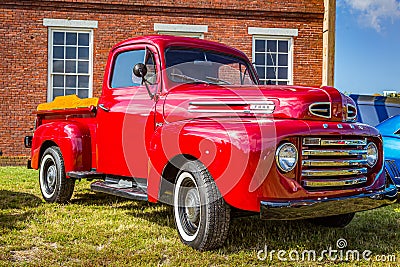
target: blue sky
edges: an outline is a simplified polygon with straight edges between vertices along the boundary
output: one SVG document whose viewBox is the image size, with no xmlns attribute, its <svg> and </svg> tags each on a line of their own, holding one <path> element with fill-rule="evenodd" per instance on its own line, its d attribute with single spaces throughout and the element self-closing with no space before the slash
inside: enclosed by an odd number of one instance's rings
<svg viewBox="0 0 400 267">
<path fill-rule="evenodd" d="M 400 92 L 400 0 L 337 0 L 336 35 L 335 83 L 335 87 L 344 92 L 362 94 L 382 93 L 383 90 L 392 90 Z"/>
</svg>

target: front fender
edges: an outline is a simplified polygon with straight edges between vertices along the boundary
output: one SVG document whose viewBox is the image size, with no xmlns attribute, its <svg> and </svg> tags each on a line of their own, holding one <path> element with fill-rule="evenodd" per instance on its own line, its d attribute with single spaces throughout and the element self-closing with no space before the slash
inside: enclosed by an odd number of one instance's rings
<svg viewBox="0 0 400 267">
<path fill-rule="evenodd" d="M 35 170 L 39 168 L 40 157 L 49 144 L 54 144 L 59 147 L 63 156 L 66 172 L 73 171 L 79 171 L 90 170 L 92 157 L 91 148 L 91 138 L 89 129 L 86 125 L 76 122 L 51 122 L 39 126 L 34 133 L 32 144 L 32 166 Z"/>
<path fill-rule="evenodd" d="M 158 128 L 151 143 L 150 156 L 150 170 L 148 188 L 149 199 L 157 200 L 163 169 L 169 161 L 179 155 L 187 155 L 197 159 L 205 165 L 212 176 L 224 199 L 231 206 L 246 210 L 257 210 L 259 206 L 258 192 L 274 161 L 274 153 L 277 139 L 273 120 L 256 121 L 244 120 L 218 119 L 214 118 L 170 123 Z"/>
</svg>

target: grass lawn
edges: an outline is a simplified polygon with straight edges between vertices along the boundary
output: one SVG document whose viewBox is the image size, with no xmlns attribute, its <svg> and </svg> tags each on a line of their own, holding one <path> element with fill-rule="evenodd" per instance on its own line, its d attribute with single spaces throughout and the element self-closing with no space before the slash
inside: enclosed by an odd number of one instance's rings
<svg viewBox="0 0 400 267">
<path fill-rule="evenodd" d="M 48 204 L 43 202 L 38 185 L 38 172 L 20 167 L 0 167 L 0 266 L 155 266 L 159 265 L 170 266 L 184 265 L 189 266 L 246 266 L 250 265 L 265 266 L 325 266 L 329 265 L 348 266 L 400 266 L 400 203 L 390 206 L 357 214 L 352 223 L 344 229 L 333 229 L 316 226 L 306 221 L 261 221 L 257 217 L 233 219 L 227 242 L 223 248 L 209 252 L 199 252 L 182 244 L 175 229 L 172 209 L 165 205 L 127 200 L 90 191 L 89 187 L 90 183 L 85 181 L 77 182 L 73 198 L 69 205 Z M 346 260 L 345 256 L 340 261 L 340 254 L 345 255 L 350 251 L 357 250 L 361 256 L 364 251 L 371 250 L 370 261 Z M 301 253 L 306 250 L 316 250 L 316 261 L 301 261 Z M 337 260 L 326 257 L 319 258 L 323 251 L 330 249 L 337 250 Z M 342 237 L 348 244 L 338 251 L 337 242 Z M 258 253 L 261 258 L 265 257 L 265 247 L 267 247 L 267 256 L 265 260 L 258 259 Z"/>
</svg>

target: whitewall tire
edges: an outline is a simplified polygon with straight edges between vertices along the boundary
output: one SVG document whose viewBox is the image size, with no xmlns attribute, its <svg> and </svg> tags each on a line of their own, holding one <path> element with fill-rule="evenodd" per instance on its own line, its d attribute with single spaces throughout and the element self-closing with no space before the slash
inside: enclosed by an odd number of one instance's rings
<svg viewBox="0 0 400 267">
<path fill-rule="evenodd" d="M 209 250 L 219 247 L 223 245 L 228 235 L 230 219 L 230 207 L 226 204 L 209 172 L 201 162 L 195 160 L 186 162 L 180 169 L 176 178 L 174 190 L 174 215 L 176 227 L 180 238 L 183 243 L 199 250 Z"/>
<path fill-rule="evenodd" d="M 53 146 L 46 149 L 43 154 L 41 159 L 39 173 L 39 180 L 40 188 L 42 195 L 46 202 L 55 203 L 64 203 L 68 202 L 71 198 L 73 193 L 75 183 L 75 179 L 67 179 L 65 171 L 64 162 L 60 149 L 56 146 Z"/>
</svg>

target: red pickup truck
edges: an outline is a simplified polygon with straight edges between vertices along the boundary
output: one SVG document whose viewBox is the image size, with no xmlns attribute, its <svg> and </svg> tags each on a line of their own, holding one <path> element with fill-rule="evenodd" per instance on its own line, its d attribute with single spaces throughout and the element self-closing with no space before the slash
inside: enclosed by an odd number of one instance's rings
<svg viewBox="0 0 400 267">
<path fill-rule="evenodd" d="M 177 229 L 182 242 L 200 250 L 212 249 L 222 245 L 227 237 L 231 215 L 239 213 L 259 214 L 262 219 L 290 220 L 295 219 L 310 219 L 319 224 L 338 227 L 348 225 L 356 212 L 375 208 L 393 203 L 397 195 L 396 187 L 385 176 L 383 168 L 382 138 L 375 128 L 355 122 L 358 113 L 352 100 L 332 87 L 315 88 L 285 85 L 261 85 L 255 70 L 245 54 L 233 48 L 209 41 L 160 35 L 134 38 L 115 45 L 109 55 L 100 99 L 80 99 L 75 96 L 58 97 L 53 102 L 38 105 L 34 135 L 25 137 L 25 146 L 31 147 L 31 167 L 39 170 L 40 189 L 46 202 L 67 203 L 72 196 L 76 179 L 96 180 L 91 186 L 92 190 L 137 200 L 172 204 Z"/>
</svg>

